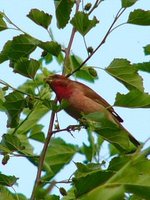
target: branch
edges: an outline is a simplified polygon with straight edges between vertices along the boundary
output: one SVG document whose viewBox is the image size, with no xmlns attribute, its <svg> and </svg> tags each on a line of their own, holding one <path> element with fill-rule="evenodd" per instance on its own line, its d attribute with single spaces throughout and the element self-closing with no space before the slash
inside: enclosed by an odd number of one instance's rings
<svg viewBox="0 0 150 200">
<path fill-rule="evenodd" d="M 52 130 L 54 122 L 55 115 L 55 111 L 52 111 L 50 119 L 50 121 L 47 135 L 42 151 L 40 156 L 38 168 L 36 177 L 35 182 L 32 193 L 30 200 L 34 200 L 35 199 L 36 191 L 40 183 L 41 175 L 44 162 L 46 154 L 50 140 L 53 134 Z M 57 103 L 57 101 L 55 98 L 55 102 Z"/>
<path fill-rule="evenodd" d="M 70 38 L 68 45 L 68 46 L 65 50 L 65 56 L 64 63 L 63 72 L 61 73 L 65 74 L 65 67 L 67 63 L 70 53 L 71 49 L 71 45 L 72 46 L 76 31 L 75 27 L 73 27 L 72 30 Z M 79 9 L 80 1 L 81 0 L 76 0 L 76 9 L 75 13 L 77 13 Z"/>
<path fill-rule="evenodd" d="M 86 63 L 97 51 L 105 42 L 107 38 L 112 31 L 113 27 L 116 22 L 126 9 L 126 8 L 123 9 L 121 8 L 116 15 L 116 16 L 113 21 L 111 25 L 105 35 L 100 43 L 90 55 L 82 62 L 80 66 L 75 69 L 75 70 L 70 73 L 65 76 L 68 77 L 72 75 L 76 72 L 80 70 Z"/>
</svg>

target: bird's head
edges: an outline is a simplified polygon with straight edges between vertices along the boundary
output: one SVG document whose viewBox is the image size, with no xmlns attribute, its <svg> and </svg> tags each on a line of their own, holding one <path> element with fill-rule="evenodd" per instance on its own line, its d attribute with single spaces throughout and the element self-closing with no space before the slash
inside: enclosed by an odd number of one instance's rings
<svg viewBox="0 0 150 200">
<path fill-rule="evenodd" d="M 64 75 L 60 75 L 56 74 L 55 75 L 51 75 L 46 78 L 45 81 L 56 94 L 59 100 L 62 100 L 60 99 L 64 98 L 70 94 L 70 91 L 68 87 L 70 82 L 70 80 L 66 77 Z"/>
</svg>

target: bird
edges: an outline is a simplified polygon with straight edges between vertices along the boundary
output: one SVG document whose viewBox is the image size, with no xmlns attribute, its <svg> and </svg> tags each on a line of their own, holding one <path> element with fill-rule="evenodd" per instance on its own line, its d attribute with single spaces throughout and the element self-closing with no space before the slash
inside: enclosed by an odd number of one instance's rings
<svg viewBox="0 0 150 200">
<path fill-rule="evenodd" d="M 67 102 L 67 106 L 64 109 L 69 115 L 78 121 L 82 119 L 83 115 L 87 115 L 93 113 L 104 114 L 106 118 L 110 123 L 111 121 L 112 129 L 106 130 L 100 129 L 102 130 L 96 130 L 94 131 L 101 135 L 109 142 L 112 142 L 113 145 L 123 152 L 134 152 L 140 144 L 140 142 L 136 140 L 122 124 L 123 120 L 116 112 L 112 106 L 103 98 L 93 90 L 91 88 L 80 82 L 69 79 L 66 75 L 52 74 L 54 75 L 49 75 L 45 80 L 46 82 L 55 93 L 58 101 L 61 103 L 63 99 Z M 108 131 L 108 134 L 105 133 Z M 116 129 L 113 127 L 117 127 Z"/>
</svg>

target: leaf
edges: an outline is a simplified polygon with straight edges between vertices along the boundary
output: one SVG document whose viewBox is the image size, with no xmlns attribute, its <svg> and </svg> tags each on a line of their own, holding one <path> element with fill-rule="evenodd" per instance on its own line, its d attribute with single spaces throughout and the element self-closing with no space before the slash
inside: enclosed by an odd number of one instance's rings
<svg viewBox="0 0 150 200">
<path fill-rule="evenodd" d="M 52 15 L 48 15 L 50 14 L 43 12 L 45 11 L 41 11 L 37 9 L 32 9 L 27 16 L 28 17 L 37 24 L 43 27 L 43 28 L 48 29 L 48 28 L 50 24 L 52 19 Z"/>
<path fill-rule="evenodd" d="M 7 25 L 3 19 L 3 15 L 0 11 L 0 31 L 6 30 L 8 28 Z"/>
<path fill-rule="evenodd" d="M 0 185 L 11 187 L 12 186 L 15 184 L 18 178 L 17 178 L 14 176 L 7 176 L 3 174 L 0 173 Z"/>
<path fill-rule="evenodd" d="M 75 73 L 75 77 L 78 78 L 88 81 L 93 83 L 97 78 L 97 73 L 95 69 L 91 67 L 84 65 L 80 70 Z M 75 55 L 71 55 L 69 62 L 69 67 L 71 68 L 70 70 L 72 71 L 79 67 L 83 61 L 82 60 L 81 58 Z M 69 70 L 68 68 L 67 70 Z"/>
<path fill-rule="evenodd" d="M 49 146 L 46 156 L 46 158 L 45 160 L 48 165 L 50 165 L 50 166 L 52 170 L 55 174 L 59 172 L 59 170 L 63 168 L 63 166 L 64 166 L 69 163 L 74 155 L 77 151 L 77 147 L 71 144 L 68 144 L 61 139 L 59 138 L 55 138 L 57 139 L 52 139 Z"/>
<path fill-rule="evenodd" d="M 10 190 L 3 186 L 0 186 L 0 190 L 1 194 L 0 192 L 1 196 L 1 200 L 16 200 L 16 194 L 19 200 L 27 200 L 27 199 L 23 194 L 19 193 L 20 194 L 16 193 L 14 195 L 11 191 L 10 193 Z"/>
<path fill-rule="evenodd" d="M 146 149 L 145 151 L 136 153 L 136 156 L 135 154 L 131 155 L 130 156 L 125 163 L 124 158 L 120 159 L 121 164 L 120 166 L 115 168 L 115 162 L 116 164 L 115 160 L 113 165 L 111 162 L 110 168 L 109 166 L 107 170 L 105 170 L 92 173 L 90 172 L 88 173 L 82 178 L 75 177 L 76 196 L 77 196 L 79 200 L 95 200 L 99 199 L 108 200 L 112 199 L 113 200 L 124 199 L 125 192 L 126 193 L 131 193 L 135 194 L 140 197 L 148 200 L 149 199 L 150 191 L 150 173 L 149 169 L 150 165 L 150 160 L 146 159 L 146 155 L 150 154 L 150 149 Z M 101 172 L 102 176 L 100 176 Z M 89 181 L 88 177 L 90 177 Z M 117 164 L 118 166 L 118 161 Z M 99 176 L 98 175 L 99 172 Z"/>
<path fill-rule="evenodd" d="M 70 18 L 71 10 L 72 12 L 72 8 L 74 4 L 75 3 L 71 0 L 54 0 L 55 6 L 55 11 L 56 15 L 57 23 L 58 28 L 64 28 L 68 22 Z"/>
<path fill-rule="evenodd" d="M 107 72 L 115 78 L 122 83 L 130 90 L 134 89 L 138 89 L 138 90 L 142 91 L 144 90 L 143 85 L 143 81 L 141 76 L 137 73 L 137 69 L 133 66 L 135 65 L 132 66 L 128 60 L 124 59 L 114 59 L 111 63 L 106 69 Z"/>
<path fill-rule="evenodd" d="M 24 58 L 20 58 L 14 65 L 14 72 L 16 72 L 24 76 L 29 78 L 34 79 L 34 77 L 37 71 L 40 67 L 41 63 L 39 61 L 32 59 L 28 60 L 30 59 Z"/>
<path fill-rule="evenodd" d="M 59 55 L 61 51 L 61 46 L 56 42 L 52 41 L 50 42 L 40 42 L 39 47 L 46 51 L 47 52 L 55 56 L 58 56 Z"/>
<path fill-rule="evenodd" d="M 81 35 L 85 36 L 92 28 L 96 26 L 97 22 L 98 24 L 99 22 L 96 18 L 95 16 L 91 21 L 88 17 L 88 14 L 86 14 L 83 12 L 77 12 L 73 18 L 72 17 L 71 23 Z"/>
<path fill-rule="evenodd" d="M 150 62 L 145 62 L 141 63 L 133 64 L 133 65 L 136 69 L 141 71 L 150 73 Z"/>
<path fill-rule="evenodd" d="M 130 14 L 127 22 L 131 24 L 142 25 L 146 26 L 149 25 L 150 25 L 150 13 L 149 9 L 148 11 L 145 11 L 141 9 L 137 9 L 132 12 Z"/>
<path fill-rule="evenodd" d="M 4 45 L 3 49 L 0 54 L 0 63 L 5 62 L 3 61 L 9 60 L 16 61 L 22 57 L 28 57 L 35 49 L 39 43 L 39 41 L 34 38 L 33 38 L 30 36 L 25 34 L 21 34 L 21 35 L 14 37 L 13 40 L 10 41 L 10 40 Z"/>
<path fill-rule="evenodd" d="M 83 123 L 93 131 L 102 136 L 103 138 L 104 139 L 111 143 L 121 152 L 131 152 L 136 150 L 136 148 L 130 140 L 128 132 L 120 126 L 116 124 L 109 120 L 107 115 L 105 114 L 107 113 L 94 112 L 83 116 Z"/>
<path fill-rule="evenodd" d="M 39 124 L 34 124 L 36 125 L 32 127 L 29 137 L 31 139 L 33 139 L 40 142 L 44 142 L 45 140 L 45 136 L 43 132 L 42 133 L 43 125 Z"/>
<path fill-rule="evenodd" d="M 136 0 L 121 0 L 122 4 L 122 7 L 125 8 L 130 7 L 138 1 Z"/>
<path fill-rule="evenodd" d="M 150 44 L 144 47 L 144 51 L 145 55 L 150 55 Z"/>
<path fill-rule="evenodd" d="M 25 102 L 24 96 L 20 93 L 16 91 L 15 91 L 11 93 L 10 93 L 6 96 L 5 97 L 6 100 L 3 105 L 7 110 L 6 111 L 7 116 L 8 114 L 7 127 L 9 127 L 13 128 L 17 126 L 19 122 L 20 115 L 22 111 L 25 106 L 26 100 Z"/>
<path fill-rule="evenodd" d="M 150 95 L 148 93 L 144 93 L 138 90 L 134 90 L 130 91 L 130 92 L 126 94 L 122 94 L 118 93 L 117 94 L 114 105 L 117 106 L 132 108 L 150 108 Z"/>
<path fill-rule="evenodd" d="M 20 151 L 26 148 L 22 145 L 22 144 L 18 137 L 14 135 L 10 134 L 4 134 L 2 137 L 2 139 L 1 144 L 6 147 L 11 151 Z"/>
</svg>

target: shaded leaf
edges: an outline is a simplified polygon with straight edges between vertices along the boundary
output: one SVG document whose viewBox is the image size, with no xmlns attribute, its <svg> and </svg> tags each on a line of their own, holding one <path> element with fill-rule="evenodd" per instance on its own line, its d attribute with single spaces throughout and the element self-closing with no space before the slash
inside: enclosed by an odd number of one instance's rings
<svg viewBox="0 0 150 200">
<path fill-rule="evenodd" d="M 136 3 L 138 1 L 136 0 L 121 0 L 122 4 L 122 7 L 125 8 L 129 7 Z"/>
<path fill-rule="evenodd" d="M 86 14 L 83 12 L 77 12 L 73 18 L 72 17 L 71 23 L 81 35 L 85 36 L 92 28 L 96 26 L 97 22 L 98 24 L 99 22 L 96 18 L 95 16 L 92 20 L 89 19 L 88 14 Z"/>
<path fill-rule="evenodd" d="M 145 11 L 141 9 L 136 9 L 138 10 L 135 10 L 132 12 L 130 14 L 127 22 L 132 24 L 141 25 L 150 25 L 150 11 L 148 10 L 149 11 Z"/>
<path fill-rule="evenodd" d="M 20 93 L 16 91 L 15 91 L 11 93 L 10 93 L 6 96 L 5 97 L 6 100 L 3 105 L 7 110 L 6 109 L 6 113 L 8 117 L 7 123 L 7 127 L 9 127 L 13 128 L 17 126 L 19 122 L 20 116 L 21 113 L 23 109 L 26 105 L 26 102 L 23 95 Z"/>
<path fill-rule="evenodd" d="M 52 15 L 48 15 L 50 14 L 43 12 L 45 11 L 41 11 L 37 9 L 32 9 L 27 16 L 28 17 L 37 24 L 41 26 L 46 29 L 48 29 L 48 27 L 50 24 L 52 19 Z"/>
<path fill-rule="evenodd" d="M 16 72 L 24 76 L 28 77 L 32 79 L 34 79 L 34 77 L 37 71 L 40 67 L 41 63 L 39 61 L 32 59 L 28 60 L 30 59 L 24 58 L 20 58 L 14 65 L 14 72 Z"/>
<path fill-rule="evenodd" d="M 15 61 L 21 58 L 22 57 L 28 57 L 35 49 L 39 43 L 39 41 L 34 38 L 33 38 L 30 36 L 25 34 L 21 34 L 21 35 L 14 37 L 13 40 L 9 41 L 7 41 L 3 48 L 3 49 L 0 54 L 0 63 L 5 62 L 3 61 L 10 60 Z"/>
<path fill-rule="evenodd" d="M 112 200 L 124 199 L 125 192 L 126 193 L 132 193 L 142 198 L 149 199 L 150 191 L 150 173 L 149 169 L 150 165 L 150 162 L 145 156 L 150 153 L 150 149 L 148 149 L 142 152 L 135 154 L 131 155 L 129 159 L 124 162 L 122 157 L 123 164 L 122 162 L 118 169 L 114 166 L 107 170 L 98 172 L 103 174 L 102 178 L 106 179 L 103 183 L 101 179 L 98 185 L 94 186 L 98 181 L 99 177 L 100 176 L 95 177 L 96 172 L 92 174 L 90 172 L 85 178 L 81 179 L 77 179 L 75 183 L 75 186 L 77 190 L 78 199 L 81 200 L 95 200 L 100 199 L 107 200 L 114 199 Z M 87 178 L 87 176 L 91 176 L 91 179 L 89 180 L 91 184 L 91 188 L 88 188 L 88 190 L 86 190 L 87 183 L 85 185 L 85 181 Z M 106 178 L 105 173 L 105 172 L 113 174 L 110 177 Z M 82 195 L 85 190 L 87 192 Z M 92 184 L 94 187 L 95 188 L 92 188 Z M 114 164 L 115 166 L 115 161 Z"/>
<path fill-rule="evenodd" d="M 96 81 L 94 80 L 97 79 L 97 73 L 95 69 L 89 66 L 84 65 L 80 70 L 75 73 L 75 77 L 78 78 L 91 82 L 92 82 Z M 79 67 L 83 61 L 82 60 L 80 57 L 73 55 L 71 55 L 69 63 L 69 67 L 71 67 L 70 71 L 72 71 Z"/>
<path fill-rule="evenodd" d="M 61 51 L 61 46 L 56 42 L 52 41 L 50 42 L 40 42 L 39 47 L 46 51 L 47 52 L 55 56 L 58 56 L 59 55 Z"/>
<path fill-rule="evenodd" d="M 145 55 L 150 55 L 150 44 L 144 47 L 144 51 Z"/>
<path fill-rule="evenodd" d="M 106 114 L 105 113 L 95 112 L 83 116 L 86 121 L 85 122 L 83 121 L 85 124 L 87 126 L 93 131 L 102 136 L 103 138 L 104 139 L 111 143 L 121 152 L 131 152 L 136 150 L 136 148 L 130 140 L 129 133 L 125 129 L 109 120 Z"/>
<path fill-rule="evenodd" d="M 68 22 L 70 18 L 70 13 L 71 15 L 72 8 L 74 4 L 75 3 L 71 0 L 56 0 L 54 1 L 55 5 L 55 11 L 57 20 L 57 24 L 58 28 L 64 28 Z"/>
<path fill-rule="evenodd" d="M 137 69 L 133 66 L 135 65 L 132 66 L 128 60 L 124 59 L 114 59 L 111 63 L 106 69 L 107 72 L 115 78 L 122 83 L 130 90 L 135 89 L 135 88 L 141 91 L 143 91 L 144 90 L 143 85 L 143 80 L 141 76 L 137 73 Z"/>
<path fill-rule="evenodd" d="M 58 138 L 54 139 L 52 139 L 49 146 L 46 156 L 46 158 L 45 160 L 48 165 L 50 165 L 51 168 L 55 174 L 67 164 L 69 163 L 76 152 L 77 151 L 77 147 L 71 144 L 69 144 L 65 143 L 62 139 Z"/>
<path fill-rule="evenodd" d="M 144 93 L 138 90 L 133 90 L 126 94 L 123 94 L 117 93 L 116 99 L 114 105 L 117 106 L 132 108 L 150 108 L 150 95 L 148 93 Z"/>
<path fill-rule="evenodd" d="M 24 147 L 23 145 L 17 136 L 10 134 L 4 134 L 2 137 L 2 139 L 1 144 L 5 146 L 11 151 L 20 151 L 24 149 L 25 149 L 25 145 Z"/>
<path fill-rule="evenodd" d="M 15 184 L 18 178 L 17 178 L 14 176 L 7 176 L 3 174 L 0 173 L 0 185 L 7 186 L 11 187 L 12 186 Z"/>
<path fill-rule="evenodd" d="M 7 25 L 3 19 L 3 15 L 0 11 L 0 31 L 6 30 L 8 28 Z"/>
</svg>

